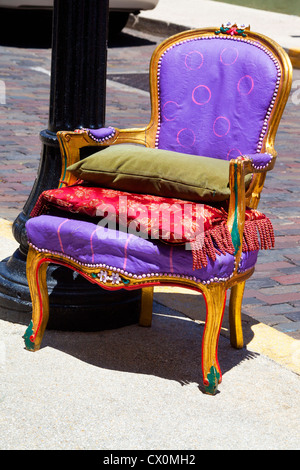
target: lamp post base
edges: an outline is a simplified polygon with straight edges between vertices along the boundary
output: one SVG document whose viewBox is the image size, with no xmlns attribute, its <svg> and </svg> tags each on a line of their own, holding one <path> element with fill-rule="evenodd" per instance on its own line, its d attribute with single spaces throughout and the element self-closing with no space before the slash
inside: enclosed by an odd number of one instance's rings
<svg viewBox="0 0 300 470">
<path fill-rule="evenodd" d="M 124 290 L 109 292 L 90 283 L 78 274 L 66 268 L 49 265 L 47 279 L 50 307 L 50 314 L 47 328 L 65 331 L 98 331 L 108 329 L 117 328 L 138 322 L 139 316 L 141 294 L 140 290 L 128 292 Z M 30 322 L 32 309 L 29 289 L 26 277 L 26 257 L 18 250 L 10 257 L 0 262 L 0 318 L 9 321 L 26 325 Z"/>
<path fill-rule="evenodd" d="M 22 211 L 13 224 L 13 234 L 20 246 L 11 257 L 0 262 L 0 318 L 14 322 L 29 323 L 31 316 L 31 300 L 26 275 L 26 259 L 28 248 L 25 225 L 36 202 L 42 191 L 58 187 L 61 170 L 61 158 L 56 134 L 58 130 L 73 130 L 80 127 L 96 128 L 103 127 L 105 122 L 106 72 L 106 51 L 108 8 L 108 0 L 54 0 L 53 21 L 51 82 L 48 129 L 40 133 L 43 146 L 38 174 L 30 195 Z M 77 273 L 62 267 L 56 267 L 49 265 L 47 282 L 50 306 L 50 316 L 48 328 L 73 331 L 93 331 L 114 328 L 138 322 L 140 306 L 141 291 L 122 291 L 110 292 L 90 283 Z"/>
</svg>

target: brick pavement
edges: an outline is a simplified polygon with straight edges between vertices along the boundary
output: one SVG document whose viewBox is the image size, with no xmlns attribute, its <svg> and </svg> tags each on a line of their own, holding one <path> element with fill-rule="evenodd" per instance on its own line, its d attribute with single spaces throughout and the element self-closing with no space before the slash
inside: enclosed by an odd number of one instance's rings
<svg viewBox="0 0 300 470">
<path fill-rule="evenodd" d="M 255 273 L 251 279 L 246 283 L 245 297 L 242 310 L 254 318 L 294 337 L 300 339 L 300 216 L 300 154 L 299 150 L 300 140 L 300 108 L 291 94 L 278 130 L 275 147 L 278 153 L 278 159 L 274 170 L 268 174 L 260 202 L 259 209 L 270 217 L 273 223 L 275 231 L 275 249 L 268 252 L 261 251 Z M 294 70 L 294 80 L 298 80 L 300 76 L 300 70 Z"/>
<path fill-rule="evenodd" d="M 299 114 L 300 104 L 296 105 L 290 97 L 279 128 L 276 141 L 278 160 L 274 170 L 268 174 L 259 209 L 270 217 L 274 225 L 276 238 L 276 249 L 269 251 L 261 251 L 255 273 L 251 279 L 247 281 L 242 311 L 255 320 L 271 326 L 295 338 L 300 340 L 300 207 L 299 203 L 300 179 L 300 119 Z M 27 49 L 5 46 L 0 46 L 0 80 L 4 81 L 6 90 L 6 104 L 0 103 L 0 122 L 1 136 L 0 159 L 0 217 L 12 221 L 17 217 L 28 197 L 37 173 L 41 148 L 39 132 L 47 127 L 49 96 L 49 75 L 51 54 L 49 49 Z M 141 39 L 134 38 L 127 29 L 122 44 L 113 44 L 108 50 L 108 74 L 106 123 L 120 128 L 142 126 L 148 123 L 150 116 L 149 94 L 142 90 L 128 86 L 128 80 L 123 79 L 126 73 L 145 74 L 151 55 L 160 38 L 155 38 L 135 32 Z M 295 70 L 294 80 L 300 80 L 300 70 Z"/>
</svg>

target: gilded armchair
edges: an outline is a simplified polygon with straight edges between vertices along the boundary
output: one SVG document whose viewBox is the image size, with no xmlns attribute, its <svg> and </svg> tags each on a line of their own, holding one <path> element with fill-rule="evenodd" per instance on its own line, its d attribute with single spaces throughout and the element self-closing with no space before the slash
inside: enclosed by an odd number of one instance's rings
<svg viewBox="0 0 300 470">
<path fill-rule="evenodd" d="M 80 163 L 80 150 L 84 147 L 104 147 L 127 143 L 141 145 L 147 148 L 158 149 L 208 157 L 217 166 L 219 161 L 228 162 L 229 180 L 229 197 L 224 202 L 222 212 L 226 209 L 225 232 L 230 234 L 228 248 L 222 243 L 211 257 L 205 252 L 206 263 L 193 263 L 195 251 L 184 251 L 183 245 L 174 245 L 155 240 L 125 235 L 117 247 L 92 223 L 40 214 L 37 210 L 27 224 L 29 251 L 27 261 L 27 273 L 33 308 L 32 321 L 25 334 L 25 344 L 30 351 L 39 349 L 48 320 L 49 306 L 45 272 L 49 263 L 61 264 L 77 271 L 91 282 L 107 289 L 142 289 L 140 325 L 151 326 L 153 290 L 156 285 L 176 285 L 200 291 L 205 298 L 207 311 L 202 346 L 202 373 L 206 392 L 214 395 L 221 380 L 221 370 L 218 362 L 217 349 L 227 290 L 231 288 L 230 305 L 230 334 L 232 347 L 243 347 L 241 308 L 245 282 L 253 273 L 259 247 L 250 241 L 252 231 L 245 235 L 245 226 L 259 214 L 256 210 L 267 172 L 274 167 L 276 156 L 274 145 L 275 136 L 291 86 L 291 64 L 285 51 L 269 38 L 248 29 L 226 24 L 219 29 L 211 28 L 183 32 L 164 41 L 154 52 L 150 65 L 151 117 L 149 125 L 140 129 L 81 129 L 70 132 L 58 132 L 62 158 L 62 171 L 60 188 L 76 188 L 78 176 L 66 169 Z M 255 230 L 260 229 L 262 249 L 273 246 L 273 234 L 269 223 L 262 230 L 256 220 Z M 88 224 L 80 226 L 81 248 L 84 244 L 93 251 L 83 257 L 74 246 L 79 224 Z M 245 185 L 245 176 L 250 174 L 250 184 Z M 64 241 L 72 237 L 67 249 Z M 215 249 L 219 243 L 215 240 L 211 243 Z M 267 220 L 263 215 L 259 215 L 260 220 Z M 97 239 L 92 238 L 98 229 Z M 219 200 L 215 206 L 220 210 Z"/>
</svg>

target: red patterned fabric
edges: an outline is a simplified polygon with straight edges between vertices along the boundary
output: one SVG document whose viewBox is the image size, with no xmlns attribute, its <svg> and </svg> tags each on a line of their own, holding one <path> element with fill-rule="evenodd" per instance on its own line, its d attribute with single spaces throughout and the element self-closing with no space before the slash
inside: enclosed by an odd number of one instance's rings
<svg viewBox="0 0 300 470">
<path fill-rule="evenodd" d="M 184 200 L 131 193 L 98 187 L 92 187 L 77 185 L 64 188 L 51 190 L 43 192 L 30 216 L 39 215 L 48 211 L 52 206 L 73 213 L 83 214 L 92 217 L 107 217 L 107 221 L 116 217 L 117 224 L 127 219 L 127 226 L 135 221 L 139 223 L 141 232 L 146 232 L 153 238 L 160 238 L 170 243 L 183 243 L 193 240 L 197 234 L 211 229 L 227 219 L 227 215 L 224 211 L 205 205 L 193 203 Z M 166 219 L 170 215 L 170 225 Z"/>
<path fill-rule="evenodd" d="M 56 208 L 72 213 L 81 214 L 107 221 L 114 221 L 126 229 L 134 229 L 136 233 L 146 234 L 153 239 L 159 239 L 164 242 L 181 244 L 190 242 L 193 250 L 194 268 L 199 269 L 207 265 L 207 257 L 215 260 L 218 253 L 235 253 L 227 223 L 227 212 L 223 209 L 177 199 L 131 193 L 98 187 L 89 187 L 82 184 L 77 184 L 66 188 L 43 191 L 31 214 L 32 217 L 51 212 L 51 208 Z M 274 236 L 271 222 L 259 211 L 247 209 L 243 242 L 243 251 L 252 251 L 260 248 L 267 249 L 274 246 Z M 260 245 L 257 230 L 261 240 Z"/>
</svg>

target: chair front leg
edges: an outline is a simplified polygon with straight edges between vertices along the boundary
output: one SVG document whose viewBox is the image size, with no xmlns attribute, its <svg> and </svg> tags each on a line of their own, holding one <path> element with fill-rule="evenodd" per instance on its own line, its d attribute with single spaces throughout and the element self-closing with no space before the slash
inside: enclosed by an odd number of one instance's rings
<svg viewBox="0 0 300 470">
<path fill-rule="evenodd" d="M 241 310 L 244 290 L 245 288 L 245 281 L 235 284 L 231 289 L 230 301 L 229 308 L 229 313 L 230 335 L 230 339 L 231 345 L 235 348 L 239 349 L 243 348 L 243 336 L 242 325 Z"/>
<path fill-rule="evenodd" d="M 47 324 L 49 316 L 49 302 L 46 275 L 49 262 L 44 260 L 44 254 L 36 251 L 30 246 L 28 254 L 26 268 L 29 287 L 32 303 L 32 319 L 24 335 L 25 345 L 26 349 L 34 351 L 39 350 L 42 340 Z"/>
<path fill-rule="evenodd" d="M 205 388 L 205 393 L 213 395 L 216 393 L 219 383 L 221 383 L 222 377 L 217 355 L 219 336 L 223 318 L 226 296 L 226 290 L 223 284 L 210 284 L 203 289 L 203 293 L 206 303 L 206 317 L 205 328 L 202 343 L 202 364 L 203 380 Z"/>
<path fill-rule="evenodd" d="M 150 327 L 152 322 L 153 298 L 153 287 L 149 286 L 151 287 L 148 287 L 142 288 L 141 301 L 141 305 L 139 321 L 139 325 L 142 326 L 146 327 Z"/>
</svg>

